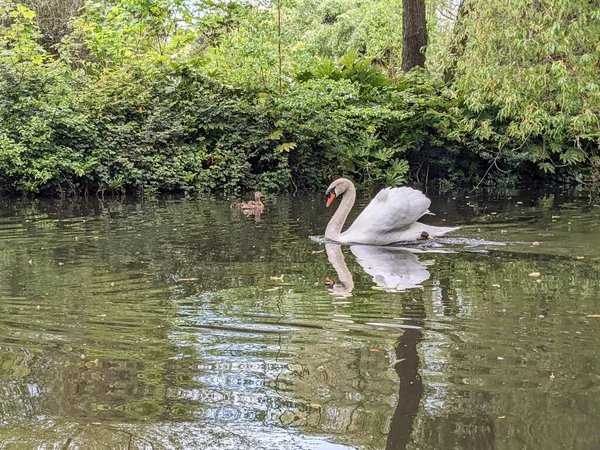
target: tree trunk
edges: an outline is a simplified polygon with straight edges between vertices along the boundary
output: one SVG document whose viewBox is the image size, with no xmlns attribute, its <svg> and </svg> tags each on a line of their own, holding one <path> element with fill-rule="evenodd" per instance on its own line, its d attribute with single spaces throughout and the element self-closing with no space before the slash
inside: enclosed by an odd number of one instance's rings
<svg viewBox="0 0 600 450">
<path fill-rule="evenodd" d="M 425 63 L 425 56 L 424 51 L 428 41 L 428 37 L 426 23 L 426 15 L 425 0 L 403 0 L 403 47 L 402 70 L 406 72 L 413 68 L 418 66 L 423 67 Z"/>
<path fill-rule="evenodd" d="M 449 62 L 444 71 L 444 79 L 447 84 L 451 83 L 454 79 L 455 70 L 458 59 L 461 58 L 467 45 L 468 37 L 464 29 L 464 22 L 469 14 L 469 10 L 467 4 L 468 0 L 462 0 L 459 7 L 456 21 L 454 27 L 452 44 L 451 44 L 449 52 Z"/>
</svg>

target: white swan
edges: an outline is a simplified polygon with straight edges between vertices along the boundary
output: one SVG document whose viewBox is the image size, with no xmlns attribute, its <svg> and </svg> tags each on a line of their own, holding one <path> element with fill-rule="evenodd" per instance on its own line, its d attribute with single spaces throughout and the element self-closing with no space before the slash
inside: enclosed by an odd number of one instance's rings
<svg viewBox="0 0 600 450">
<path fill-rule="evenodd" d="M 341 232 L 347 217 L 355 202 L 356 196 L 356 190 L 352 182 L 345 178 L 339 178 L 332 183 L 326 191 L 327 201 L 326 206 L 329 206 L 336 197 L 343 196 L 339 207 L 327 226 L 325 233 L 325 238 L 339 243 L 348 244 L 389 245 L 404 242 L 416 241 L 442 235 L 457 229 L 459 227 L 437 227 L 415 222 L 424 215 L 429 213 L 430 200 L 421 192 L 407 187 L 393 188 L 389 187 L 381 190 L 345 232 Z"/>
</svg>

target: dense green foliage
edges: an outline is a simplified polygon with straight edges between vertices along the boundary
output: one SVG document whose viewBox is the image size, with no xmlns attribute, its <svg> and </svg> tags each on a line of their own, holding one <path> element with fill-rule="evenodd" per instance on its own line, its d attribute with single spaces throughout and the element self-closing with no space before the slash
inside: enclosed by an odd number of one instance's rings
<svg viewBox="0 0 600 450">
<path fill-rule="evenodd" d="M 0 5 L 0 187 L 5 191 L 32 193 L 160 192 L 171 191 L 193 192 L 248 189 L 283 190 L 321 187 L 334 177 L 347 174 L 363 185 L 437 180 L 443 184 L 490 181 L 513 182 L 523 175 L 596 181 L 600 172 L 600 90 L 598 82 L 600 59 L 600 12 L 584 1 L 496 2 L 468 1 L 457 23 L 445 19 L 452 2 L 428 1 L 431 44 L 427 51 L 430 68 L 405 74 L 401 73 L 401 0 L 357 2 L 349 0 L 278 2 L 266 7 L 233 2 L 162 0 L 109 0 L 87 4 L 69 22 L 60 40 L 30 8 L 14 3 Z M 453 77 L 445 82 L 441 70 L 451 65 Z"/>
</svg>

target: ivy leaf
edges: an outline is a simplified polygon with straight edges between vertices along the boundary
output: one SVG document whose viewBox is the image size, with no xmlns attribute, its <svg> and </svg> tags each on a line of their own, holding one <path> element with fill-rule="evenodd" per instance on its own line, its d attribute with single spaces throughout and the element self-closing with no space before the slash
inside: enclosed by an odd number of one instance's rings
<svg viewBox="0 0 600 450">
<path fill-rule="evenodd" d="M 278 140 L 282 138 L 283 136 L 283 132 L 280 130 L 274 130 L 267 138 L 267 139 L 272 140 Z"/>
<path fill-rule="evenodd" d="M 281 153 L 290 151 L 297 147 L 297 143 L 295 142 L 290 142 L 286 143 L 283 143 L 279 145 L 275 148 L 275 150 Z"/>
</svg>

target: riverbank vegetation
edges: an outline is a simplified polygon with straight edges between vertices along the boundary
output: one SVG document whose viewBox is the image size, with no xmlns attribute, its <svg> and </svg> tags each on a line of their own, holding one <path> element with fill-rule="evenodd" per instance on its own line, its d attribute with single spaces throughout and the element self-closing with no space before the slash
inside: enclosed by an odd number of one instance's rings
<svg viewBox="0 0 600 450">
<path fill-rule="evenodd" d="M 235 191 L 242 189 L 293 190 L 320 188 L 336 176 L 347 175 L 363 186 L 383 183 L 395 185 L 409 181 L 450 186 L 456 184 L 514 183 L 523 180 L 597 182 L 600 178 L 600 10 L 588 0 L 488 1 L 426 0 L 426 29 L 421 62 L 411 63 L 404 10 L 421 2 L 413 0 L 282 0 L 267 2 L 195 0 L 100 0 L 96 2 L 45 0 L 0 3 L 0 190 L 15 193 L 70 194 Z"/>
</svg>

